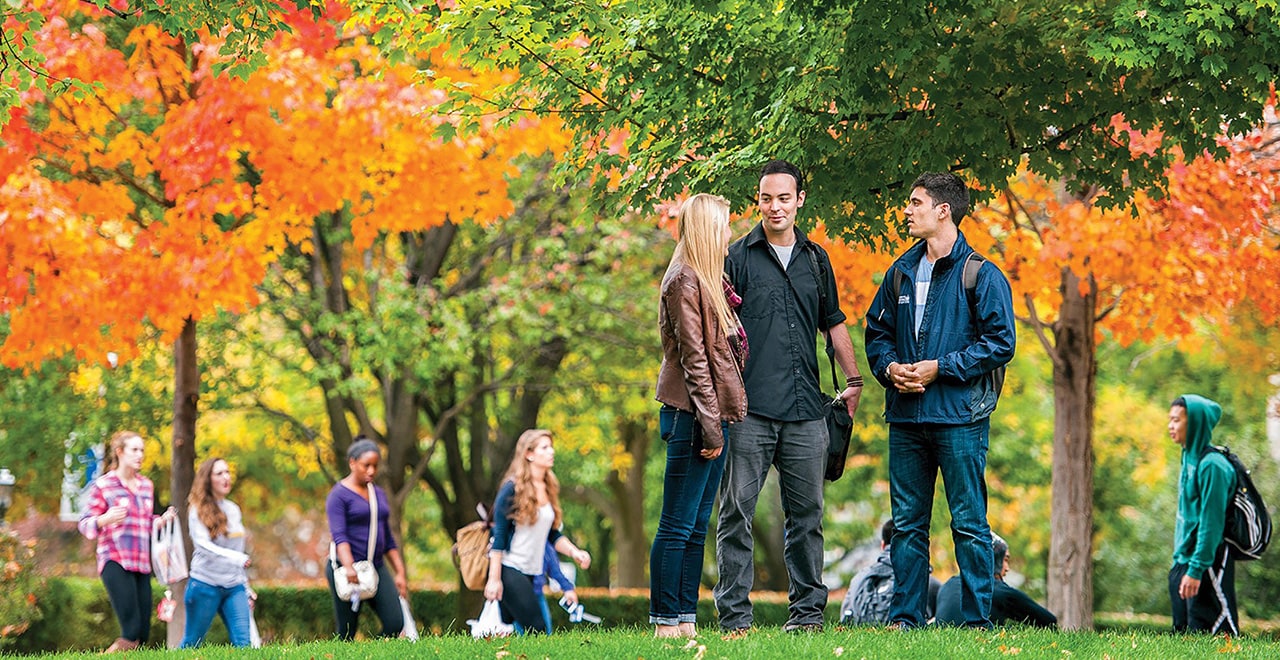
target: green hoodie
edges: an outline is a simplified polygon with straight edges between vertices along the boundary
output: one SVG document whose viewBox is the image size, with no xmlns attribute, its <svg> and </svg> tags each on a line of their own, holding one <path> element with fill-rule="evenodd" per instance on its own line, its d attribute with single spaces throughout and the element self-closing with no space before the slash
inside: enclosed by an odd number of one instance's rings
<svg viewBox="0 0 1280 660">
<path fill-rule="evenodd" d="M 1218 403 L 1203 397 L 1188 394 L 1182 397 L 1186 401 L 1187 425 L 1181 461 L 1178 506 L 1173 557 L 1174 564 L 1187 564 L 1187 576 L 1199 580 L 1206 569 L 1212 565 L 1217 550 L 1222 541 L 1227 505 L 1235 486 L 1235 472 L 1228 460 L 1220 453 L 1210 450 L 1213 429 L 1221 418 L 1222 410 Z"/>
</svg>

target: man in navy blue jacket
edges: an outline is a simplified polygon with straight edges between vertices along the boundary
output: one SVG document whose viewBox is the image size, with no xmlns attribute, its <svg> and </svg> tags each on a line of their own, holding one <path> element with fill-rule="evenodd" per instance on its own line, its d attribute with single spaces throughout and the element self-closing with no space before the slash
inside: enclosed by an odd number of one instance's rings
<svg viewBox="0 0 1280 660">
<path fill-rule="evenodd" d="M 925 606 L 929 573 L 929 527 L 936 477 L 941 470 L 952 518 L 952 531 L 962 583 L 962 613 L 966 626 L 989 628 L 994 573 L 991 532 L 987 522 L 986 458 L 989 436 L 989 416 L 995 408 L 1003 367 L 1015 354 L 1015 332 L 1010 285 L 1000 269 L 972 251 L 957 226 L 969 209 L 969 193 L 963 181 L 951 173 L 924 173 L 914 183 L 904 212 L 909 235 L 920 240 L 891 265 L 868 312 L 865 345 L 872 372 L 886 388 L 885 418 L 889 425 L 889 463 L 892 515 L 897 529 L 891 552 L 895 575 L 895 590 L 890 616 L 891 625 L 908 629 L 925 625 Z"/>
</svg>

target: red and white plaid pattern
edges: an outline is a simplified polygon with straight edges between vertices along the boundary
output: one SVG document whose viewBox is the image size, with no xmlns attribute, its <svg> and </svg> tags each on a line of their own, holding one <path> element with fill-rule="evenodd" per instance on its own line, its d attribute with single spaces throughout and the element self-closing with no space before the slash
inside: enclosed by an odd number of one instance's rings
<svg viewBox="0 0 1280 660">
<path fill-rule="evenodd" d="M 151 574 L 150 540 L 154 514 L 154 491 L 152 482 L 142 474 L 137 477 L 137 492 L 127 489 L 116 473 L 112 471 L 95 480 L 88 493 L 88 502 L 77 527 L 86 538 L 97 540 L 97 569 L 100 574 L 107 561 L 117 561 L 125 571 Z M 110 508 L 120 503 L 127 504 L 128 510 L 125 521 L 99 530 L 95 520 Z"/>
</svg>

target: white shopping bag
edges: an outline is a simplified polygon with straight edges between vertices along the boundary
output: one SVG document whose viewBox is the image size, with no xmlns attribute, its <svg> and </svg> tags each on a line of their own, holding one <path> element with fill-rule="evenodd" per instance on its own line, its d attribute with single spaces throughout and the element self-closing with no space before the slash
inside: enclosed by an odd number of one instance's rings
<svg viewBox="0 0 1280 660">
<path fill-rule="evenodd" d="M 402 611 L 404 626 L 402 631 L 402 635 L 412 641 L 417 641 L 419 638 L 419 633 L 412 615 L 409 603 L 403 596 L 399 598 Z"/>
<path fill-rule="evenodd" d="M 166 520 L 162 517 L 154 520 L 151 537 L 152 572 L 162 584 L 174 584 L 188 578 L 188 568 L 185 547 L 180 527 L 175 517 Z"/>
<path fill-rule="evenodd" d="M 478 619 L 470 619 L 466 621 L 471 627 L 471 633 L 474 638 L 503 637 L 510 635 L 514 632 L 514 626 L 503 622 L 501 616 L 498 602 L 494 600 L 487 600 Z"/>
</svg>

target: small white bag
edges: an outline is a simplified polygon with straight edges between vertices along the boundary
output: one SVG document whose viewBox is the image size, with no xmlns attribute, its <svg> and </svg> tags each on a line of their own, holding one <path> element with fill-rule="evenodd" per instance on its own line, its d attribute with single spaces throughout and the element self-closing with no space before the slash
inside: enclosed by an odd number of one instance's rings
<svg viewBox="0 0 1280 660">
<path fill-rule="evenodd" d="M 152 572 L 162 584 L 171 585 L 188 578 L 188 569 L 186 551 L 180 527 L 175 517 L 166 521 L 163 517 L 154 519 L 151 532 L 151 548 Z"/>
<path fill-rule="evenodd" d="M 370 510 L 370 530 L 366 555 L 369 559 L 354 562 L 352 566 L 357 575 L 358 583 L 354 585 L 346 580 L 344 575 L 340 572 L 341 568 L 337 557 L 336 544 L 330 543 L 330 559 L 334 577 L 334 587 L 339 600 L 352 602 L 352 611 L 358 611 L 359 601 L 371 599 L 377 593 L 379 580 L 377 571 L 371 560 L 372 556 L 376 549 L 378 510 L 378 501 L 374 487 L 371 482 L 368 487 Z"/>
<path fill-rule="evenodd" d="M 487 600 L 478 619 L 470 619 L 466 621 L 471 628 L 471 633 L 474 638 L 503 637 L 513 634 L 515 626 L 502 622 L 498 601 L 494 600 Z"/>
</svg>

